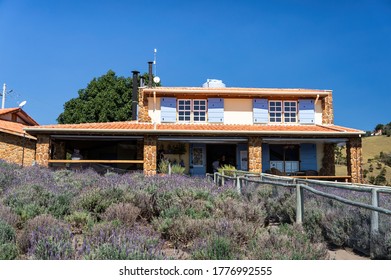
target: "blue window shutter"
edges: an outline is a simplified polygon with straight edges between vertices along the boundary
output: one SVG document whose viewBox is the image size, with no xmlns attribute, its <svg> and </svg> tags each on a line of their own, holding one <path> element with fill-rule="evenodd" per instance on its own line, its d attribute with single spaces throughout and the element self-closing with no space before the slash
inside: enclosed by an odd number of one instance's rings
<svg viewBox="0 0 391 280">
<path fill-rule="evenodd" d="M 253 122 L 256 123 L 268 123 L 269 119 L 268 110 L 268 100 L 266 99 L 253 99 Z"/>
<path fill-rule="evenodd" d="M 300 170 L 304 171 L 305 170 L 317 170 L 317 153 L 316 144 L 304 143 L 300 145 Z"/>
<path fill-rule="evenodd" d="M 299 120 L 300 124 L 314 124 L 315 122 L 315 107 L 314 100 L 306 99 L 301 99 L 303 100 L 299 100 Z"/>
<path fill-rule="evenodd" d="M 163 97 L 165 98 L 161 98 L 161 122 L 167 122 L 171 123 L 176 122 L 176 98 L 171 98 Z"/>
<path fill-rule="evenodd" d="M 225 122 L 224 121 L 224 99 L 222 98 L 208 98 L 208 122 L 219 123 Z"/>
</svg>

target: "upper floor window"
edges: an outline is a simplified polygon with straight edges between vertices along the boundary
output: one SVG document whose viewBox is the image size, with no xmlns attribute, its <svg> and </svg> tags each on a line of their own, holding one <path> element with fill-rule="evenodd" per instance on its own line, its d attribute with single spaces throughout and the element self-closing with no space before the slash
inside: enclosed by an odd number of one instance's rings
<svg viewBox="0 0 391 280">
<path fill-rule="evenodd" d="M 178 99 L 177 109 L 178 113 L 178 121 L 181 122 L 205 122 L 206 120 L 207 104 L 206 100 L 200 99 L 190 100 L 192 99 Z"/>
<path fill-rule="evenodd" d="M 178 121 L 183 122 L 190 122 L 191 118 L 191 103 L 192 103 L 190 99 L 179 99 L 178 102 Z"/>
<path fill-rule="evenodd" d="M 193 100 L 193 106 L 194 122 L 204 122 L 206 121 L 206 117 L 207 107 L 206 100 Z"/>
<path fill-rule="evenodd" d="M 297 121 L 297 102 L 295 101 L 270 101 L 269 104 L 269 119 L 271 123 L 296 123 Z"/>
</svg>

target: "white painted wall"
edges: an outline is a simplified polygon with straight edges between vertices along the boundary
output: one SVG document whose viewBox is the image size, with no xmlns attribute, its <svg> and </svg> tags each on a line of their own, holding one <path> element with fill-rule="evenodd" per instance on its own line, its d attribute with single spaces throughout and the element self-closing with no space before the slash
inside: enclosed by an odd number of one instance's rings
<svg viewBox="0 0 391 280">
<path fill-rule="evenodd" d="M 225 98 L 224 101 L 224 124 L 252 124 L 253 122 L 253 116 L 252 99 L 235 99 Z"/>
<path fill-rule="evenodd" d="M 156 98 L 156 105 L 154 105 L 154 101 L 153 97 L 148 97 L 148 113 L 152 120 L 152 122 L 159 123 L 161 123 L 161 105 L 160 98 Z M 154 113 L 154 106 L 156 106 L 155 111 Z"/>
</svg>

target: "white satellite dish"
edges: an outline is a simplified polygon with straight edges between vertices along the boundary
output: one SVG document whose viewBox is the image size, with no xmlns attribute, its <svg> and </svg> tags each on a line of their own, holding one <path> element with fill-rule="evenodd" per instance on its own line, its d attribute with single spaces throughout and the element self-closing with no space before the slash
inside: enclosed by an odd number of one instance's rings
<svg viewBox="0 0 391 280">
<path fill-rule="evenodd" d="M 157 76 L 156 75 L 153 79 L 153 80 L 155 83 L 159 83 L 160 82 L 160 78 Z"/>
<path fill-rule="evenodd" d="M 24 106 L 27 102 L 28 101 L 22 101 L 19 105 L 20 108 Z"/>
</svg>

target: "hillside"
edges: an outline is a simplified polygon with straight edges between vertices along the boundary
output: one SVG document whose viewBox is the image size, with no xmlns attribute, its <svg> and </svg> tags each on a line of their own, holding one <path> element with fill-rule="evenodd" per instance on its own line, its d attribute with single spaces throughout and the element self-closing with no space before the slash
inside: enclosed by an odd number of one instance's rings
<svg viewBox="0 0 391 280">
<path fill-rule="evenodd" d="M 386 170 L 386 178 L 389 186 L 391 183 L 391 167 L 387 166 L 386 165 L 375 160 L 375 156 L 379 156 L 380 152 L 387 153 L 391 153 L 391 137 L 383 136 L 374 136 L 370 137 L 365 137 L 362 139 L 363 147 L 363 169 L 368 171 L 367 175 L 365 179 L 368 180 L 370 176 L 374 176 L 374 177 L 378 176 L 382 169 L 385 168 Z M 347 167 L 344 165 L 336 165 L 336 175 L 347 175 Z M 346 156 L 346 153 L 343 154 Z M 370 168 L 372 165 L 372 169 Z"/>
</svg>

